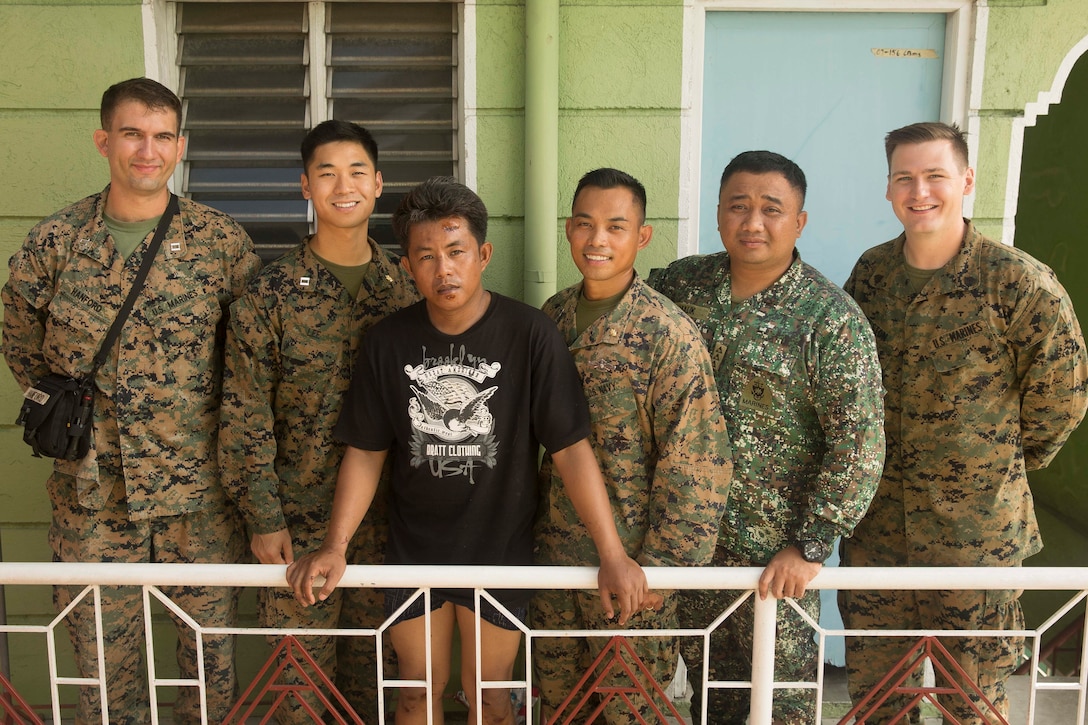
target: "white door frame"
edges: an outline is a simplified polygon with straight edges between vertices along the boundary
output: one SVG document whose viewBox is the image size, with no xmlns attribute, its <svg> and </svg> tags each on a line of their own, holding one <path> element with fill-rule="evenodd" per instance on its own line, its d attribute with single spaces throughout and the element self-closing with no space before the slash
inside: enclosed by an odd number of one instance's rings
<svg viewBox="0 0 1088 725">
<path fill-rule="evenodd" d="M 681 103 L 681 136 L 678 237 L 678 257 L 698 253 L 699 196 L 703 71 L 706 13 L 728 11 L 819 12 L 882 12 L 947 13 L 944 71 L 942 79 L 941 120 L 954 122 L 967 130 L 971 157 L 977 158 L 978 134 L 978 110 L 981 100 L 987 7 L 975 8 L 975 0 L 685 0 L 684 13 L 683 73 Z M 973 195 L 965 198 L 965 215 L 970 216 L 973 209 Z"/>
</svg>

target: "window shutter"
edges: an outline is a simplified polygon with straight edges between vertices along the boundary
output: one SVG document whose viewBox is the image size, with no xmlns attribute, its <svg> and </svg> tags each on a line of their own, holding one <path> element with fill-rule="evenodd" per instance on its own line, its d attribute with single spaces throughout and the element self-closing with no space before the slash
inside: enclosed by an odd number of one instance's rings
<svg viewBox="0 0 1088 725">
<path fill-rule="evenodd" d="M 183 193 L 233 216 L 247 228 L 265 259 L 276 257 L 312 230 L 307 202 L 301 198 L 299 145 L 307 130 L 328 117 L 364 125 L 376 137 L 385 189 L 370 223 L 370 234 L 382 244 L 395 246 L 389 220 L 401 197 L 410 187 L 433 175 L 456 175 L 458 158 L 457 6 L 451 3 L 381 2 L 308 4 L 291 2 L 224 3 L 184 2 L 176 5 L 181 95 L 184 105 L 183 132 L 188 138 Z"/>
</svg>

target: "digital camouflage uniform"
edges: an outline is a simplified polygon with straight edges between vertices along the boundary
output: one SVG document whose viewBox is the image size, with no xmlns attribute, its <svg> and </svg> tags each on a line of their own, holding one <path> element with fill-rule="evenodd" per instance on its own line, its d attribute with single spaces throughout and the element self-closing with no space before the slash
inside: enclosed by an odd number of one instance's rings
<svg viewBox="0 0 1088 725">
<path fill-rule="evenodd" d="M 843 547 L 843 564 L 859 566 L 1016 566 L 1042 547 L 1026 472 L 1047 466 L 1086 413 L 1088 369 L 1084 341 L 1068 295 L 1050 269 L 1020 250 L 987 240 L 968 223 L 961 252 L 933 276 L 918 295 L 912 293 L 903 256 L 904 236 L 865 252 L 845 285 L 871 321 L 883 366 L 888 454 L 879 489 L 866 516 Z M 854 591 L 839 594 L 844 620 L 849 628 L 936 629 L 1022 629 L 1018 591 L 962 592 Z M 1018 637 L 941 640 L 1007 716 L 1004 681 L 1022 659 L 1023 639 Z M 847 660 L 850 689 L 855 700 L 865 695 L 900 658 L 911 641 L 900 638 L 848 638 Z M 963 706 L 953 711 L 965 723 L 981 722 Z M 873 721 L 884 721 L 889 710 Z"/>
<path fill-rule="evenodd" d="M 796 255 L 787 271 L 767 289 L 743 301 L 732 303 L 728 252 L 685 258 L 651 274 L 649 283 L 666 294 L 696 321 L 710 350 L 720 397 L 733 445 L 734 482 L 713 563 L 720 566 L 765 566 L 778 552 L 802 538 L 828 541 L 850 533 L 864 513 L 877 485 L 884 452 L 880 370 L 871 330 L 853 300 Z M 749 599 L 711 639 L 710 678 L 745 682 L 751 679 L 752 604 Z M 775 680 L 814 681 L 817 651 L 811 627 L 786 603 L 779 604 Z M 705 627 L 735 600 L 737 592 L 694 591 L 681 610 L 681 626 Z M 749 689 L 713 689 L 708 709 L 710 723 L 743 723 L 750 712 Z M 774 716 L 777 723 L 813 723 L 815 698 L 812 691 L 775 691 Z M 702 659 L 701 642 L 685 639 L 683 653 L 696 681 Z M 811 589 L 798 603 L 818 619 L 819 592 Z M 693 698 L 693 721 L 702 700 L 698 691 Z"/>
<path fill-rule="evenodd" d="M 288 528 L 295 557 L 320 547 L 325 534 L 344 445 L 331 436 L 354 365 L 355 352 L 364 333 L 379 319 L 418 300 L 414 284 L 398 264 L 370 239 L 372 259 L 356 299 L 313 254 L 308 240 L 264 268 L 232 308 L 227 343 L 222 432 L 219 440 L 225 487 L 242 512 L 250 534 L 267 534 Z M 328 599 L 311 607 L 299 606 L 289 588 L 261 590 L 257 596 L 262 626 L 378 627 L 384 618 L 381 593 L 372 589 L 336 589 Z M 300 640 L 368 723 L 377 719 L 377 696 L 374 641 L 369 637 L 307 637 Z M 352 542 L 347 561 L 352 564 L 381 564 L 387 530 L 383 497 L 378 497 Z M 281 707 L 276 716 L 281 723 L 313 722 L 298 704 Z"/>
<path fill-rule="evenodd" d="M 144 287 L 122 329 L 117 346 L 97 372 L 92 451 L 81 461 L 57 460 L 47 486 L 53 509 L 49 537 L 56 561 L 236 563 L 245 553 L 240 522 L 219 481 L 217 450 L 223 338 L 228 308 L 260 265 L 247 233 L 227 215 L 182 198 L 179 216 L 173 220 Z M 16 380 L 24 389 L 50 371 L 72 375 L 85 375 L 136 274 L 151 235 L 125 260 L 119 256 L 102 220 L 107 190 L 73 204 L 38 224 L 10 260 L 10 277 L 2 292 L 5 309 L 3 351 Z M 139 723 L 148 721 L 148 693 L 142 666 L 143 630 L 141 592 L 135 587 L 103 587 L 103 619 L 110 723 Z M 221 721 L 232 704 L 236 688 L 233 664 L 233 637 L 204 636 L 209 722 Z M 163 587 L 164 592 L 204 626 L 229 626 L 235 622 L 237 591 L 229 588 Z M 97 676 L 93 610 L 88 597 L 67 619 L 81 677 Z M 199 721 L 199 700 L 196 688 L 178 687 L 174 721 L 187 723 Z M 195 678 L 194 638 L 189 628 L 178 622 L 181 677 Z M 78 723 L 101 722 L 97 688 L 83 687 L 80 695 Z M 55 602 L 62 609 L 81 591 L 80 587 L 55 587 Z"/>
<path fill-rule="evenodd" d="M 693 325 L 676 307 L 637 277 L 611 314 L 598 319 L 576 336 L 576 311 L 582 284 L 571 287 L 548 299 L 542 310 L 556 321 L 573 354 L 589 404 L 592 426 L 590 439 L 604 475 L 617 528 L 627 554 L 644 566 L 693 566 L 709 564 L 728 497 L 732 468 L 726 424 L 719 410 L 710 360 Z M 535 561 L 551 565 L 599 565 L 595 544 L 576 513 L 548 456 L 541 470 L 542 500 L 535 535 Z M 544 717 L 550 717 L 608 641 L 602 638 L 534 640 L 534 663 Z M 550 591 L 538 593 L 532 603 L 533 627 L 552 629 L 618 629 L 618 621 L 604 618 L 597 591 Z M 663 690 L 673 680 L 678 656 L 677 639 L 637 638 L 630 642 Z M 677 627 L 677 597 L 666 590 L 664 607 L 658 612 L 637 612 L 624 628 L 660 629 Z M 610 725 L 639 722 L 627 706 L 616 699 L 604 712 Z M 643 718 L 655 722 L 647 703 L 636 700 Z M 631 681 L 619 672 L 607 681 L 619 686 Z"/>
</svg>

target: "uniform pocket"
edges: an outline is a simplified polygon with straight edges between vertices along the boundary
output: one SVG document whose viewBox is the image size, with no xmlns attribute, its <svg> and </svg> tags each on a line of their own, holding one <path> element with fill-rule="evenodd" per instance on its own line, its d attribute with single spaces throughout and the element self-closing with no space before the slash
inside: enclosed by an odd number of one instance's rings
<svg viewBox="0 0 1088 725">
<path fill-rule="evenodd" d="M 735 366 L 732 373 L 728 404 L 735 409 L 762 416 L 779 416 L 786 408 L 793 370 L 797 355 L 795 351 L 769 341 L 762 341 L 750 345 L 734 358 Z"/>
<path fill-rule="evenodd" d="M 589 385 L 584 387 L 594 431 L 594 446 L 615 449 L 615 452 L 624 452 L 640 438 L 637 407 L 633 392 L 628 385 L 611 381 L 605 384 Z"/>
<path fill-rule="evenodd" d="M 52 369 L 74 375 L 80 372 L 86 372 L 90 367 L 90 362 L 100 346 L 113 319 L 113 311 L 104 308 L 102 303 L 77 286 L 66 284 L 60 288 L 50 303 L 46 322 L 43 352 Z"/>
<path fill-rule="evenodd" d="M 215 364 L 216 357 L 215 352 L 219 321 L 223 313 L 217 297 L 195 292 L 190 295 L 182 295 L 151 306 L 147 309 L 146 323 L 150 328 L 151 339 L 155 354 L 146 363 L 152 366 L 162 381 L 168 381 L 182 389 L 206 384 L 205 372 Z"/>
<path fill-rule="evenodd" d="M 1011 363 L 1003 346 L 996 345 L 988 334 L 980 334 L 961 342 L 944 345 L 933 352 L 931 360 L 935 372 L 936 390 L 962 420 L 974 420 L 984 416 L 986 412 L 1001 401 L 1009 390 Z"/>
<path fill-rule="evenodd" d="M 350 356 L 346 350 L 348 343 L 341 334 L 340 325 L 333 329 L 331 325 L 324 328 L 286 331 L 280 346 L 280 357 L 283 375 L 279 393 L 282 398 L 282 404 L 302 412 L 319 426 L 326 424 L 325 417 L 331 417 L 330 430 L 336 419 L 350 376 Z"/>
</svg>

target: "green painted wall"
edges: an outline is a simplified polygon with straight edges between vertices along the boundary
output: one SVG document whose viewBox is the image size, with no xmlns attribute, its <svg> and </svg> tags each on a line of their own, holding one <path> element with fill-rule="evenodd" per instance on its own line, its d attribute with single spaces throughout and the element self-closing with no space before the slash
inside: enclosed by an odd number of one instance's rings
<svg viewBox="0 0 1088 725">
<path fill-rule="evenodd" d="M 1038 102 L 1040 93 L 1051 91 L 1060 67 L 1070 50 L 1088 36 L 1088 10 L 1082 0 L 1047 0 L 1043 3 L 1018 0 L 991 1 L 987 35 L 975 217 L 987 234 L 1000 239 L 1013 119 L 1022 116 L 1026 104 Z M 1015 239 L 1010 241 L 1051 265 L 1065 283 L 1083 324 L 1088 306 L 1088 292 L 1082 282 L 1088 272 L 1088 254 L 1083 240 L 1086 218 L 1083 203 L 1088 187 L 1080 172 L 1088 156 L 1084 132 L 1088 118 L 1088 63 L 1081 57 L 1062 90 L 1062 102 L 1037 119 L 1036 126 L 1025 128 Z M 1027 561 L 1032 566 L 1088 566 L 1088 538 L 1083 534 L 1088 516 L 1088 498 L 1083 494 L 1088 467 L 1088 426 L 1081 426 L 1048 469 L 1030 475 L 1045 546 L 1043 552 Z M 1064 595 L 1028 592 L 1024 597 L 1025 616 L 1029 624 L 1041 623 L 1065 599 Z"/>
<path fill-rule="evenodd" d="M 70 3 L 0 2 L 0 172 L 8 181 L 0 205 L 0 279 L 7 280 L 7 260 L 33 224 L 65 205 L 101 189 L 109 176 L 106 164 L 92 145 L 92 131 L 98 127 L 98 107 L 102 90 L 118 79 L 143 74 L 143 52 L 140 8 L 137 2 L 87 2 Z M 46 561 L 51 558 L 46 539 L 50 509 L 43 485 L 50 468 L 46 461 L 32 458 L 21 440 L 21 428 L 13 426 L 22 394 L 5 367 L 0 374 L 0 537 L 5 561 Z M 11 663 L 16 687 L 34 702 L 48 702 L 44 640 L 40 635 L 22 635 L 11 640 Z M 12 623 L 43 623 L 55 616 L 48 587 L 33 587 L 7 591 L 8 620 Z M 65 701 L 73 701 L 74 688 L 66 688 Z M 36 644 L 22 644 L 33 636 Z M 62 662 L 71 661 L 62 653 Z"/>
<path fill-rule="evenodd" d="M 476 6 L 477 53 L 476 71 L 478 124 L 477 137 L 477 189 L 488 208 L 490 216 L 489 238 L 495 249 L 486 277 L 486 284 L 492 289 L 516 298 L 521 296 L 524 234 L 524 143 L 525 11 L 523 2 L 503 0 L 486 0 Z"/>
<path fill-rule="evenodd" d="M 597 167 L 610 166 L 629 172 L 646 186 L 648 223 L 654 226 L 654 237 L 649 247 L 638 254 L 637 267 L 643 274 L 676 258 L 680 164 L 683 5 L 679 2 L 637 1 L 633 2 L 583 2 L 564 4 L 561 17 L 560 68 L 560 105 L 559 210 L 563 219 L 569 213 L 573 190 L 582 174 Z M 569 246 L 561 232 L 558 250 L 559 287 L 564 287 L 581 279 L 569 254 Z"/>
<path fill-rule="evenodd" d="M 565 2 L 560 5 L 559 211 L 555 234 L 560 288 L 579 280 L 561 229 L 579 176 L 596 167 L 613 166 L 632 173 L 647 186 L 649 221 L 655 228 L 654 242 L 639 257 L 638 269 L 644 273 L 675 258 L 680 168 L 681 82 L 683 35 L 681 3 L 646 0 L 603 2 Z M 524 4 L 486 0 L 477 5 L 478 190 L 492 214 L 491 240 L 497 251 L 488 272 L 488 285 L 497 291 L 521 296 L 524 237 Z"/>
</svg>

